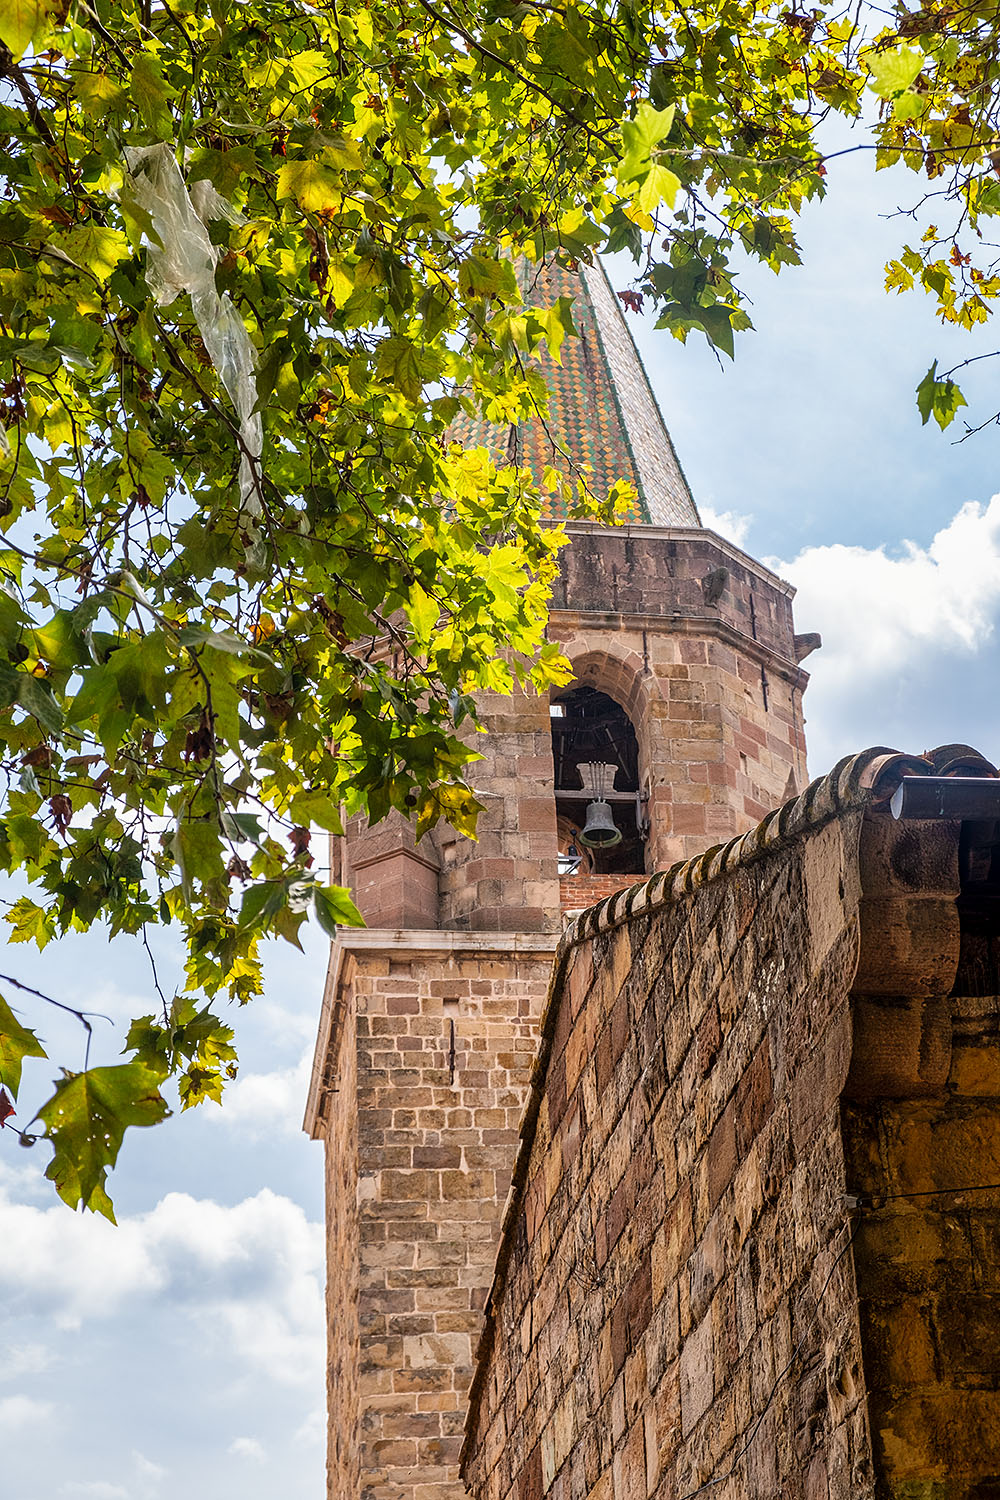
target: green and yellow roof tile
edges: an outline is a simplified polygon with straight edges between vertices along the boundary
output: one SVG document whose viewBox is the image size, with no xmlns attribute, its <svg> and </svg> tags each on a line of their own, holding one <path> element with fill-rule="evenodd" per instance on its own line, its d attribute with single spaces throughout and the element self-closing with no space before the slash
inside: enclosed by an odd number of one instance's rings
<svg viewBox="0 0 1000 1500">
<path fill-rule="evenodd" d="M 550 263 L 543 271 L 522 261 L 517 269 L 526 301 L 549 305 L 564 295 L 573 299 L 573 319 L 579 335 L 563 342 L 560 365 L 546 355 L 541 363 L 549 390 L 549 416 L 504 426 L 463 415 L 452 424 L 451 435 L 468 447 L 486 447 L 495 460 L 527 466 L 538 483 L 548 467 L 574 480 L 583 474 L 590 490 L 602 500 L 616 480 L 625 479 L 636 488 L 638 513 L 629 519 L 658 526 L 699 527 L 698 513 L 620 304 L 600 263 L 572 271 Z M 553 520 L 566 518 L 565 502 L 556 494 L 550 498 L 546 514 Z"/>
</svg>

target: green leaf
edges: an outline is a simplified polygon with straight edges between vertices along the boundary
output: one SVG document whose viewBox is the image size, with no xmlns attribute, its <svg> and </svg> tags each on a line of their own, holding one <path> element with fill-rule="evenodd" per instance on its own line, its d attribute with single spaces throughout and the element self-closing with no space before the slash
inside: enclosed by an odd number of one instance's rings
<svg viewBox="0 0 1000 1500">
<path fill-rule="evenodd" d="M 644 99 L 639 105 L 634 118 L 623 122 L 622 129 L 623 156 L 618 168 L 618 179 L 621 184 L 646 175 L 652 151 L 671 131 L 675 112 L 672 104 L 663 110 L 658 110 Z"/>
<path fill-rule="evenodd" d="M 5 921 L 10 925 L 12 930 L 7 941 L 11 943 L 32 942 L 42 951 L 56 934 L 56 925 L 52 909 L 43 907 L 32 901 L 25 895 L 15 901 L 5 916 Z"/>
<path fill-rule="evenodd" d="M 285 163 L 278 173 L 277 194 L 279 199 L 294 198 L 306 212 L 321 212 L 339 208 L 342 200 L 342 188 L 340 176 L 317 160 L 293 160 Z"/>
<path fill-rule="evenodd" d="M 72 69 L 72 81 L 84 113 L 89 119 L 98 120 L 102 119 L 112 112 L 121 112 L 128 98 L 120 84 L 103 72 L 95 72 Z"/>
<path fill-rule="evenodd" d="M 932 413 L 934 401 L 934 389 L 936 381 L 936 372 L 937 362 L 935 359 L 916 389 L 917 406 L 922 420 L 922 425 L 926 425 Z"/>
<path fill-rule="evenodd" d="M 292 801 L 290 814 L 300 824 L 307 827 L 314 826 L 339 836 L 343 834 L 343 827 L 338 808 L 328 793 L 316 790 L 299 793 Z"/>
<path fill-rule="evenodd" d="M 222 876 L 224 866 L 219 826 L 213 821 L 183 819 L 171 837 L 170 845 L 177 863 L 183 890 L 189 903 L 194 897 L 196 884 L 202 886 Z"/>
<path fill-rule="evenodd" d="M 898 95 L 895 99 L 893 105 L 893 114 L 896 119 L 904 121 L 919 118 L 924 112 L 927 106 L 927 102 L 924 96 L 916 92 L 908 91 Z"/>
<path fill-rule="evenodd" d="M 909 89 L 923 68 L 925 61 L 924 53 L 916 49 L 903 47 L 867 55 L 866 60 L 870 75 L 869 85 L 880 97 L 891 98 Z"/>
<path fill-rule="evenodd" d="M 348 137 L 341 135 L 325 135 L 323 139 L 322 158 L 330 164 L 344 170 L 364 170 L 365 164 L 357 143 Z M 324 69 L 329 68 L 328 60 L 324 60 Z"/>
<path fill-rule="evenodd" d="M 365 926 L 364 920 L 351 898 L 349 891 L 345 888 L 333 886 L 329 887 L 316 886 L 314 890 L 314 905 L 317 918 L 324 933 L 332 939 L 336 937 L 338 928 L 342 926 Z"/>
<path fill-rule="evenodd" d="M 720 304 L 716 304 L 698 309 L 697 317 L 713 345 L 727 354 L 730 358 L 734 358 L 734 340 L 730 309 Z"/>
<path fill-rule="evenodd" d="M 386 340 L 380 346 L 377 363 L 378 373 L 394 382 L 408 401 L 415 402 L 420 398 L 423 388 L 423 378 L 418 350 L 411 341 L 399 335 Z"/>
<path fill-rule="evenodd" d="M 489 260 L 480 255 L 473 255 L 463 260 L 459 268 L 459 287 L 464 294 L 476 298 L 491 296 L 504 287 L 510 274 L 509 265 L 497 260 Z"/>
<path fill-rule="evenodd" d="M 55 1184 L 58 1194 L 72 1207 L 82 1206 L 101 1213 L 114 1222 L 113 1211 L 105 1190 L 107 1170 L 115 1165 L 126 1128 L 153 1126 L 171 1113 L 159 1091 L 159 1076 L 139 1061 L 91 1069 L 81 1073 L 66 1073 L 56 1084 L 54 1094 L 37 1113 L 55 1153 L 45 1175 Z"/>
<path fill-rule="evenodd" d="M 53 734 L 58 733 L 62 727 L 64 719 L 62 710 L 54 697 L 51 689 L 43 680 L 21 672 L 18 688 L 18 701 L 24 709 L 35 717 L 42 728 Z"/>
<path fill-rule="evenodd" d="M 636 205 L 646 213 L 654 213 L 662 201 L 666 201 L 669 207 L 673 209 L 677 193 L 681 185 L 680 180 L 674 172 L 659 164 L 653 164 L 647 173 L 635 197 Z"/>
<path fill-rule="evenodd" d="M 27 1057 L 46 1058 L 47 1054 L 34 1032 L 22 1025 L 5 1000 L 0 996 L 0 1082 L 16 1100 L 20 1085 L 23 1059 Z"/>
<path fill-rule="evenodd" d="M 164 80 L 161 60 L 149 52 L 141 51 L 136 54 L 131 74 L 130 85 L 131 96 L 150 132 L 160 139 L 167 139 L 173 133 L 173 121 L 168 102 L 175 96 L 175 90 Z"/>
<path fill-rule="evenodd" d="M 58 236 L 58 246 L 78 265 L 90 271 L 102 281 L 107 281 L 120 263 L 130 257 L 132 252 L 125 232 L 101 225 L 83 225 Z"/>
<path fill-rule="evenodd" d="M 415 640 L 420 648 L 428 645 L 441 614 L 441 606 L 418 584 L 413 585 L 405 607 L 413 628 Z"/>
<path fill-rule="evenodd" d="M 936 375 L 936 360 L 916 388 L 917 407 L 921 415 L 922 425 L 926 425 L 932 415 L 943 432 L 954 419 L 959 409 L 967 404 L 959 388 L 952 379 L 937 380 Z"/>
<path fill-rule="evenodd" d="M 239 919 L 241 928 L 247 929 L 258 925 L 265 929 L 288 901 L 288 890 L 283 882 L 275 880 L 248 887 L 243 894 Z"/>
</svg>

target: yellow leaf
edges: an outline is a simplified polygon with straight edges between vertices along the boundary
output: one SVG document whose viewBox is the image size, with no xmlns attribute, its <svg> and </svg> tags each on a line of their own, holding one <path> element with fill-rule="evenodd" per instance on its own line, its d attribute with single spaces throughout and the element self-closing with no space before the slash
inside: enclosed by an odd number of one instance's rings
<svg viewBox="0 0 1000 1500">
<path fill-rule="evenodd" d="M 44 0 L 0 0 L 0 36 L 16 63 L 24 55 L 41 29 L 47 10 Z"/>
<path fill-rule="evenodd" d="M 653 164 L 643 181 L 634 199 L 636 206 L 644 212 L 652 213 L 664 199 L 670 208 L 673 208 L 677 192 L 680 187 L 680 179 L 670 169 L 658 164 Z"/>
<path fill-rule="evenodd" d="M 78 72 L 74 69 L 73 78 L 77 96 L 84 114 L 90 119 L 95 120 L 104 117 L 108 112 L 119 110 L 126 100 L 125 91 L 112 79 L 102 72 Z"/>
<path fill-rule="evenodd" d="M 89 270 L 101 280 L 107 280 L 121 261 L 129 257 L 131 252 L 126 235 L 120 231 L 97 225 L 88 225 L 59 235 L 56 243 L 75 263 Z"/>
<path fill-rule="evenodd" d="M 334 259 L 330 261 L 326 289 L 335 306 L 340 307 L 345 303 L 354 291 L 354 281 L 349 268 L 342 262 Z"/>
<path fill-rule="evenodd" d="M 322 159 L 332 167 L 349 170 L 363 170 L 365 164 L 355 141 L 346 136 L 335 136 L 327 139 L 322 152 Z"/>
<path fill-rule="evenodd" d="M 278 198 L 294 198 L 306 212 L 338 211 L 341 205 L 342 197 L 339 187 L 339 176 L 316 160 L 287 161 L 280 170 L 278 175 L 277 194 Z"/>
</svg>

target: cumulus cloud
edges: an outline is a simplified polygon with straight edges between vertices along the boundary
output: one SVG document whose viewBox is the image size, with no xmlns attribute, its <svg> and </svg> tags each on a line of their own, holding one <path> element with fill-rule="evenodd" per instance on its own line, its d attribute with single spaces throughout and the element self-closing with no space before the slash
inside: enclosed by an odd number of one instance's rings
<svg viewBox="0 0 1000 1500">
<path fill-rule="evenodd" d="M 205 1116 L 213 1123 L 238 1129 L 244 1138 L 272 1137 L 278 1132 L 297 1135 L 301 1131 L 304 1102 L 307 1095 L 314 1048 L 311 1044 L 296 1063 L 286 1068 L 264 1073 L 247 1073 L 226 1088 L 222 1110 L 213 1110 Z"/>
<path fill-rule="evenodd" d="M 754 517 L 732 510 L 718 511 L 709 504 L 699 503 L 699 512 L 703 526 L 739 547 L 744 547 Z"/>
<path fill-rule="evenodd" d="M 811 764 L 822 771 L 837 756 L 876 742 L 916 751 L 942 741 L 987 739 L 979 747 L 989 754 L 995 730 L 992 718 L 992 663 L 986 660 L 997 653 L 1000 612 L 1000 499 L 999 495 L 985 505 L 966 503 L 926 546 L 907 540 L 896 553 L 883 545 L 870 548 L 838 544 L 805 548 L 792 561 L 768 560 L 770 566 L 795 585 L 797 629 L 822 633 L 823 649 L 806 663 L 813 678 L 806 699 Z"/>
<path fill-rule="evenodd" d="M 52 1403 L 35 1399 L 22 1395 L 14 1395 L 0 1399 L 0 1433 L 11 1437 L 19 1433 L 25 1426 L 47 1420 L 51 1417 L 54 1409 Z"/>
<path fill-rule="evenodd" d="M 808 612 L 808 628 L 823 631 L 828 672 L 842 678 L 859 670 L 886 674 L 896 670 L 900 661 L 929 643 L 937 650 L 975 652 L 992 636 L 1000 602 L 1000 495 L 984 506 L 967 502 L 925 548 L 907 540 L 896 557 L 883 546 L 870 549 L 839 544 L 806 548 L 792 561 L 776 565 L 800 590 L 799 613 Z"/>
<path fill-rule="evenodd" d="M 257 1464 L 265 1462 L 266 1454 L 263 1445 L 256 1439 L 249 1437 L 238 1437 L 229 1445 L 228 1452 L 234 1456 L 246 1459 Z"/>
<path fill-rule="evenodd" d="M 133 1450 L 132 1459 L 136 1474 L 147 1494 L 157 1488 L 168 1472 L 165 1467 L 152 1461 L 137 1450 Z"/>
<path fill-rule="evenodd" d="M 89 1319 L 108 1318 L 127 1309 L 132 1316 L 148 1315 L 156 1305 L 169 1306 L 173 1315 L 196 1323 L 200 1336 L 230 1350 L 250 1368 L 266 1369 L 270 1378 L 292 1386 L 320 1380 L 324 1326 L 322 1293 L 323 1233 L 295 1203 L 266 1189 L 255 1196 L 229 1207 L 177 1193 L 168 1194 L 148 1213 L 122 1218 L 117 1229 L 96 1215 L 69 1216 L 61 1204 L 46 1209 L 0 1200 L 4 1231 L 0 1239 L 0 1292 L 8 1306 L 52 1318 L 60 1328 L 77 1328 Z"/>
</svg>

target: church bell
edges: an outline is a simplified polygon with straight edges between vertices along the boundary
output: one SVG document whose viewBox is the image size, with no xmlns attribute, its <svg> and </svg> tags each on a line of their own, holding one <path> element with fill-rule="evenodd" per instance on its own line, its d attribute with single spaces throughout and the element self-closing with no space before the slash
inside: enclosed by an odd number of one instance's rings
<svg viewBox="0 0 1000 1500">
<path fill-rule="evenodd" d="M 621 842 L 622 834 L 615 824 L 610 804 L 600 799 L 595 799 L 587 805 L 585 823 L 579 834 L 579 841 L 587 847 L 602 848 L 610 848 Z"/>
<path fill-rule="evenodd" d="M 605 799 L 605 795 L 613 786 L 617 765 L 591 762 L 580 764 L 579 769 L 584 788 L 591 794 L 592 800 L 588 803 L 584 825 L 579 834 L 579 842 L 586 847 L 607 849 L 613 847 L 622 841 L 622 833 L 615 823 L 611 806 Z"/>
</svg>

